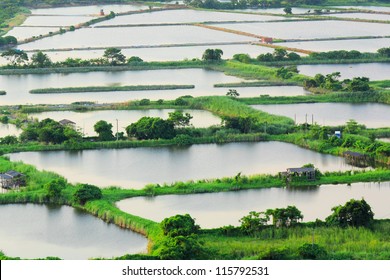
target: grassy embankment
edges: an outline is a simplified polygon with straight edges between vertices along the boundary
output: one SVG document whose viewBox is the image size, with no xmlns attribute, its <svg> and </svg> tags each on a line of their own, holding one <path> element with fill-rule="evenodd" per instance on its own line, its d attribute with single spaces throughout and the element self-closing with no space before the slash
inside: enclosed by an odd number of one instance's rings
<svg viewBox="0 0 390 280">
<path fill-rule="evenodd" d="M 60 198 L 53 200 L 49 198 L 43 186 L 53 180 L 61 177 L 53 172 L 38 171 L 32 166 L 18 162 L 14 163 L 0 156 L 0 172 L 12 169 L 26 174 L 28 185 L 19 192 L 11 192 L 0 195 L 0 204 L 15 203 L 52 203 L 69 205 L 86 211 L 108 222 L 140 233 L 148 237 L 149 241 L 148 254 L 154 255 L 162 236 L 158 223 L 123 212 L 115 207 L 115 202 L 127 198 L 139 196 L 151 196 L 171 194 L 183 194 L 228 191 L 255 188 L 280 187 L 285 185 L 282 179 L 277 176 L 265 175 L 241 176 L 237 177 L 174 183 L 170 185 L 148 185 L 143 190 L 121 189 L 114 187 L 103 189 L 103 199 L 88 202 L 84 205 L 80 205 L 72 201 L 72 195 L 75 190 L 75 186 L 68 184 L 61 194 Z M 294 251 L 295 246 L 302 245 L 308 236 L 312 237 L 312 230 L 304 228 L 282 229 L 276 229 L 271 238 L 268 230 L 262 231 L 258 235 L 268 235 L 267 238 L 263 238 L 243 236 L 227 236 L 217 231 L 204 231 L 200 236 L 207 246 L 213 250 L 218 258 L 253 258 L 262 253 L 273 244 L 272 248 L 290 247 Z M 377 221 L 369 236 L 367 229 L 360 229 L 316 228 L 316 242 L 324 246 L 322 239 L 331 231 L 337 231 L 342 236 L 353 233 L 356 240 L 354 249 L 346 250 L 353 255 L 344 255 L 344 258 L 382 258 L 381 255 L 372 255 L 370 250 L 375 248 L 376 252 L 385 252 L 375 242 L 364 255 L 359 255 L 355 248 L 360 248 L 360 239 L 364 238 L 376 241 L 378 233 L 382 237 L 382 232 L 376 225 L 387 225 L 387 221 Z M 386 170 L 377 170 L 361 172 L 327 173 L 313 184 L 344 183 L 374 181 L 390 181 L 390 172 Z M 335 252 L 342 252 L 352 244 L 340 238 L 338 244 L 344 246 Z M 233 245 L 218 247 L 228 241 Z M 249 250 L 248 243 L 256 246 Z M 329 244 L 335 245 L 335 241 Z M 305 185 L 300 182 L 299 186 Z"/>
<path fill-rule="evenodd" d="M 101 86 L 79 87 L 53 88 L 46 88 L 29 90 L 31 94 L 49 94 L 70 93 L 93 92 L 102 92 L 125 91 L 134 91 L 157 90 L 164 90 L 187 89 L 191 89 L 195 87 L 194 85 L 132 85 L 128 86 Z"/>
</svg>

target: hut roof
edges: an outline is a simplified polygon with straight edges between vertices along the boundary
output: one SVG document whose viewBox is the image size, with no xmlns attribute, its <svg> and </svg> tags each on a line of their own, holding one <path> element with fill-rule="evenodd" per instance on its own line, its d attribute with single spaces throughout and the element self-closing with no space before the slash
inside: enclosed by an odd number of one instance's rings
<svg viewBox="0 0 390 280">
<path fill-rule="evenodd" d="M 288 168 L 287 171 L 290 172 L 298 173 L 311 172 L 315 171 L 315 168 L 311 167 L 301 167 L 299 168 Z"/>
<path fill-rule="evenodd" d="M 67 119 L 62 119 L 64 120 L 60 120 L 59 123 L 62 125 L 70 125 L 68 124 L 72 125 L 75 125 L 76 123 L 72 121 Z"/>
<path fill-rule="evenodd" d="M 12 178 L 24 176 L 25 175 L 21 173 L 13 170 L 11 170 L 7 171 L 4 175 L 7 175 L 11 177 L 9 178 Z"/>
<path fill-rule="evenodd" d="M 346 151 L 342 153 L 344 154 L 343 155 L 347 156 L 356 157 L 360 157 L 362 158 L 366 156 L 366 155 L 361 153 L 350 151 Z"/>
</svg>

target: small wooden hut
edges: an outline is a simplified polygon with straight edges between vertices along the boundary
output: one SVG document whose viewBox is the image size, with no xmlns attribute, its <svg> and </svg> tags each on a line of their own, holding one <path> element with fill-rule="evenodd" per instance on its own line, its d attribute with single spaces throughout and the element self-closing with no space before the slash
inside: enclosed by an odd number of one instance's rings
<svg viewBox="0 0 390 280">
<path fill-rule="evenodd" d="M 21 187 L 19 186 L 24 186 L 26 182 L 25 181 L 25 175 L 19 172 L 12 170 L 11 170 L 4 173 L 0 173 L 0 183 L 2 188 L 7 189 L 13 189 Z"/>
</svg>

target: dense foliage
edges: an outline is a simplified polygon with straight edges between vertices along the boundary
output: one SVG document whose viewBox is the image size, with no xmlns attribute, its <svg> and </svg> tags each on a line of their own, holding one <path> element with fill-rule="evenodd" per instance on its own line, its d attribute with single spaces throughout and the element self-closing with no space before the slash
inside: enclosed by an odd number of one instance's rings
<svg viewBox="0 0 390 280">
<path fill-rule="evenodd" d="M 360 200 L 352 199 L 342 206 L 340 205 L 332 208 L 333 213 L 328 217 L 326 218 L 326 222 L 331 225 L 334 225 L 344 227 L 349 226 L 358 227 L 362 226 L 366 227 L 371 225 L 373 221 L 374 214 L 372 211 L 370 206 L 364 199 Z"/>
<path fill-rule="evenodd" d="M 296 5 L 302 4 L 315 5 L 319 5 L 323 4 L 326 0 L 287 0 L 283 1 L 277 0 L 233 0 L 229 1 L 207 0 L 185 0 L 184 3 L 188 4 L 194 7 L 204 8 L 211 9 L 237 9 L 254 8 L 258 7 L 259 8 L 278 7 Z"/>
<path fill-rule="evenodd" d="M 71 127 L 66 125 L 63 125 L 51 119 L 47 118 L 39 122 L 37 121 L 31 122 L 27 124 L 20 136 L 21 141 L 39 141 L 41 142 L 58 144 L 66 141 L 73 140 L 77 141 L 77 140 L 81 139 L 81 134 Z"/>
<path fill-rule="evenodd" d="M 80 184 L 75 192 L 74 191 L 73 198 L 74 202 L 84 205 L 87 201 L 101 199 L 102 197 L 102 193 L 101 189 L 93 185 L 87 184 Z"/>
</svg>

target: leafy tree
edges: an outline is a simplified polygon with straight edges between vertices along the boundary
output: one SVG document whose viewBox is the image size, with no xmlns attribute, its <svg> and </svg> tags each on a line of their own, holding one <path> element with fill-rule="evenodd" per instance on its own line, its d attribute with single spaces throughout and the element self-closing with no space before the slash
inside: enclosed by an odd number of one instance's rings
<svg viewBox="0 0 390 280">
<path fill-rule="evenodd" d="M 173 237 L 182 236 L 188 236 L 194 234 L 196 234 L 200 228 L 199 226 L 195 224 L 195 220 L 188 214 L 184 214 L 186 215 L 177 215 L 167 218 L 164 219 L 160 224 L 161 227 L 165 236 Z"/>
<path fill-rule="evenodd" d="M 353 92 L 369 91 L 370 89 L 369 82 L 369 78 L 365 77 L 355 77 L 348 83 L 347 88 L 347 90 Z"/>
<path fill-rule="evenodd" d="M 18 138 L 15 136 L 7 135 L 9 136 L 6 136 L 2 138 L 0 138 L 0 144 L 3 145 L 8 145 L 17 144 L 18 142 Z"/>
<path fill-rule="evenodd" d="M 276 61 L 283 60 L 287 55 L 287 51 L 283 48 L 275 48 L 273 55 L 275 61 L 276 59 Z"/>
<path fill-rule="evenodd" d="M 156 117 L 143 117 L 136 122 L 126 127 L 126 131 L 129 137 L 135 137 L 138 139 L 144 139 L 142 140 L 151 139 L 171 139 L 175 137 L 176 133 L 174 129 L 174 123 L 170 120 L 164 120 L 160 118 Z"/>
<path fill-rule="evenodd" d="M 202 56 L 202 59 L 206 61 L 220 61 L 222 57 L 223 53 L 224 52 L 220 49 L 206 49 Z"/>
<path fill-rule="evenodd" d="M 346 124 L 345 128 L 345 132 L 351 134 L 356 134 L 364 127 L 363 125 L 359 125 L 358 122 L 352 119 L 350 119 Z"/>
<path fill-rule="evenodd" d="M 236 91 L 238 90 L 233 89 L 229 89 L 227 93 L 226 92 L 226 96 L 233 97 L 231 98 L 236 98 L 240 96 L 240 94 Z"/>
<path fill-rule="evenodd" d="M 203 246 L 203 245 L 198 239 L 196 235 L 191 235 L 189 236 L 177 236 L 169 238 L 165 238 L 161 245 L 161 250 L 160 248 L 159 254 L 160 258 L 164 260 L 182 260 L 205 259 L 209 259 L 210 257 L 207 250 Z"/>
<path fill-rule="evenodd" d="M 173 111 L 175 112 L 171 112 L 167 115 L 169 115 L 168 120 L 173 122 L 174 126 L 177 127 L 183 127 L 191 125 L 190 124 L 190 120 L 194 117 L 187 113 L 183 114 L 183 112 L 179 111 Z"/>
<path fill-rule="evenodd" d="M 11 49 L 2 53 L 1 56 L 9 60 L 12 65 L 20 65 L 26 63 L 28 60 L 28 56 L 26 52 L 22 50 L 16 49 Z"/>
<path fill-rule="evenodd" d="M 288 79 L 292 77 L 294 73 L 298 73 L 299 72 L 296 66 L 290 66 L 286 67 L 282 67 L 277 69 L 276 76 L 281 78 L 284 79 Z"/>
<path fill-rule="evenodd" d="M 0 47 L 3 46 L 17 45 L 17 39 L 13 36 L 6 36 L 4 37 L 0 37 Z"/>
<path fill-rule="evenodd" d="M 117 65 L 125 63 L 126 59 L 126 57 L 122 54 L 121 49 L 115 48 L 107 48 L 104 53 L 103 56 L 103 58 L 107 59 L 110 64 L 113 65 Z"/>
<path fill-rule="evenodd" d="M 252 211 L 246 216 L 242 217 L 239 221 L 241 224 L 241 229 L 244 233 L 252 235 L 259 231 L 267 225 L 267 223 L 270 219 L 269 215 L 263 212 L 258 212 Z"/>
<path fill-rule="evenodd" d="M 249 55 L 247 54 L 235 54 L 233 55 L 233 59 L 234 59 L 240 62 L 245 63 L 250 63 L 251 61 L 251 59 Z"/>
<path fill-rule="evenodd" d="M 139 103 L 139 105 L 143 106 L 147 106 L 150 105 L 151 101 L 150 103 L 150 99 L 141 99 Z"/>
<path fill-rule="evenodd" d="M 222 119 L 223 123 L 226 128 L 237 129 L 242 133 L 248 133 L 255 128 L 255 122 L 254 118 L 250 116 L 242 117 L 233 117 L 224 116 Z"/>
<path fill-rule="evenodd" d="M 378 49 L 378 50 L 377 52 L 381 55 L 386 57 L 390 57 L 390 47 L 386 47 L 388 48 L 384 48 Z"/>
<path fill-rule="evenodd" d="M 327 224 L 334 225 L 344 227 L 350 226 L 355 227 L 361 227 L 359 226 L 365 227 L 370 226 L 374 219 L 374 214 L 372 211 L 370 206 L 364 199 L 360 200 L 351 199 L 343 206 L 340 205 L 332 208 L 333 213 L 325 219 Z"/>
<path fill-rule="evenodd" d="M 290 7 L 286 7 L 282 10 L 287 14 L 292 14 L 292 8 Z"/>
<path fill-rule="evenodd" d="M 66 185 L 66 181 L 62 179 L 55 179 L 45 185 L 44 187 L 47 192 L 47 194 L 50 199 L 57 200 L 61 197 L 62 190 L 65 189 Z"/>
<path fill-rule="evenodd" d="M 294 225 L 298 223 L 298 221 L 303 219 L 303 216 L 300 210 L 299 210 L 294 206 L 289 206 L 286 208 L 267 209 L 265 213 L 268 215 L 272 216 L 273 220 L 273 225 L 277 227 L 289 227 Z"/>
<path fill-rule="evenodd" d="M 113 133 L 112 130 L 113 125 L 110 123 L 105 122 L 107 121 L 101 120 L 96 123 L 95 122 L 94 129 L 95 131 L 98 135 L 99 140 L 104 141 L 108 141 L 114 139 Z"/>
<path fill-rule="evenodd" d="M 31 65 L 40 68 L 49 67 L 52 65 L 52 61 L 50 59 L 46 53 L 45 55 L 42 51 L 38 51 L 38 52 L 32 55 L 31 60 Z"/>
<path fill-rule="evenodd" d="M 269 62 L 274 61 L 274 57 L 271 53 L 267 53 L 265 54 L 260 54 L 259 57 L 258 55 L 256 59 L 259 61 L 265 62 Z"/>
<path fill-rule="evenodd" d="M 136 56 L 131 56 L 127 61 L 128 64 L 135 63 L 139 63 L 144 61 L 140 58 L 141 57 Z"/>
<path fill-rule="evenodd" d="M 84 205 L 87 201 L 101 199 L 102 197 L 102 193 L 101 189 L 93 185 L 87 184 L 80 184 L 77 189 L 74 193 L 73 196 L 73 200 L 77 203 Z"/>
<path fill-rule="evenodd" d="M 302 57 L 298 54 L 294 52 L 289 52 L 291 53 L 288 53 L 286 57 L 288 58 L 286 59 L 293 61 L 300 60 L 301 58 Z"/>
</svg>

